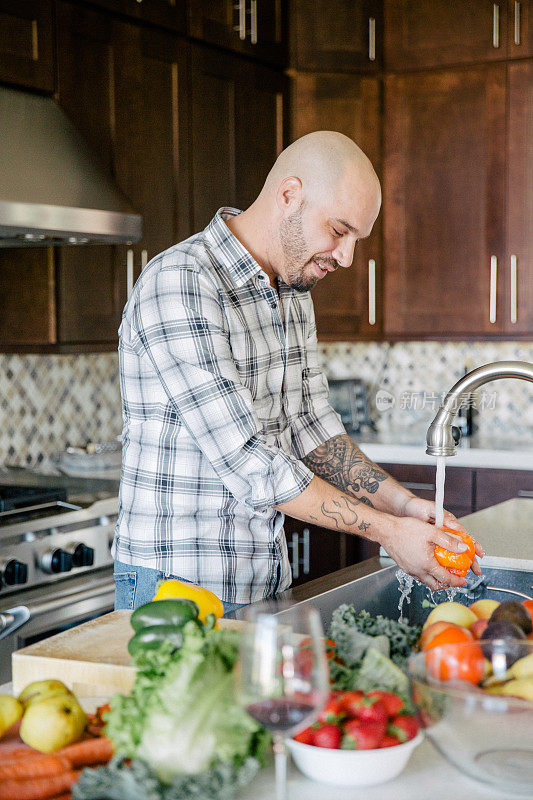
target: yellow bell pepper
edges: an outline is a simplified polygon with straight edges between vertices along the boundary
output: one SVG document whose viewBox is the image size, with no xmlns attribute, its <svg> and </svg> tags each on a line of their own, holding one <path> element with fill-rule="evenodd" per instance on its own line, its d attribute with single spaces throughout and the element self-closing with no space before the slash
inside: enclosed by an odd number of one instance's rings
<svg viewBox="0 0 533 800">
<path fill-rule="evenodd" d="M 217 620 L 223 616 L 224 610 L 222 602 L 215 594 L 208 590 L 197 585 L 183 582 L 176 579 L 169 579 L 160 583 L 153 600 L 176 599 L 189 599 L 193 601 L 198 605 L 199 611 L 199 619 L 205 624 L 208 615 L 213 614 Z"/>
</svg>

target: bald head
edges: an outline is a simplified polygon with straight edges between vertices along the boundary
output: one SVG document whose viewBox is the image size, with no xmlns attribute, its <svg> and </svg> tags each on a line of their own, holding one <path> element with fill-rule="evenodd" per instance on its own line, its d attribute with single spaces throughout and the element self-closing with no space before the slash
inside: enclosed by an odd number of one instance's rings
<svg viewBox="0 0 533 800">
<path fill-rule="evenodd" d="M 298 178 L 302 185 L 302 195 L 304 202 L 328 199 L 332 198 L 343 183 L 347 182 L 360 191 L 370 192 L 379 206 L 381 194 L 379 181 L 370 161 L 360 148 L 348 137 L 340 133 L 332 131 L 316 131 L 300 138 L 285 149 L 279 156 L 268 175 L 261 193 L 263 196 L 275 194 L 284 180 L 291 177 Z"/>
</svg>

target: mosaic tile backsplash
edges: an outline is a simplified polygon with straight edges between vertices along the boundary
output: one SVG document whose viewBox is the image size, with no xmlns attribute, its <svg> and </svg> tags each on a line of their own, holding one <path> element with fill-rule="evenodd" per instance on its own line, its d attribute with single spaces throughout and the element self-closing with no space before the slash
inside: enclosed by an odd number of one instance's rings
<svg viewBox="0 0 533 800">
<path fill-rule="evenodd" d="M 0 463 L 45 468 L 51 456 L 72 445 L 83 445 L 88 441 L 110 441 L 119 435 L 122 428 L 118 358 L 115 353 L 71 355 L 0 355 Z M 318 349 L 327 377 L 340 379 L 358 377 L 363 379 L 367 389 L 371 414 L 379 431 L 397 433 L 400 441 L 404 431 L 424 430 L 434 415 L 441 397 L 465 371 L 488 362 L 502 360 L 522 360 L 533 362 L 533 343 L 497 342 L 414 342 L 400 343 L 322 344 Z M 521 381 L 498 381 L 483 387 L 475 401 L 479 431 L 508 440 L 531 440 L 533 451 L 533 393 L 531 384 Z"/>
</svg>

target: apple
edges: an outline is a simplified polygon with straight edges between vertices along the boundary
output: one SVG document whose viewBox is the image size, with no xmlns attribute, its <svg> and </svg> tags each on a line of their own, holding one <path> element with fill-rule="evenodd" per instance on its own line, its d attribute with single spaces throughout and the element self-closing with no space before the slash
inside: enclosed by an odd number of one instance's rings
<svg viewBox="0 0 533 800">
<path fill-rule="evenodd" d="M 18 696 L 18 700 L 26 709 L 31 703 L 41 701 L 48 697 L 56 695 L 70 695 L 72 694 L 66 685 L 61 681 L 54 679 L 35 681 L 26 686 Z"/>
<path fill-rule="evenodd" d="M 442 620 L 430 624 L 428 627 L 423 630 L 418 642 L 418 646 L 420 650 L 424 650 L 435 636 L 448 628 L 460 628 L 456 625 L 457 624 Z M 466 628 L 462 628 L 463 630 L 467 630 Z"/>
<path fill-rule="evenodd" d="M 493 612 L 500 604 L 500 602 L 492 599 L 482 599 L 475 602 L 469 606 L 470 610 L 480 619 L 489 619 Z"/>
<path fill-rule="evenodd" d="M 12 725 L 16 723 L 22 716 L 23 712 L 23 706 L 17 699 L 9 695 L 0 695 L 0 737 L 2 737 Z"/>
<path fill-rule="evenodd" d="M 479 618 L 471 625 L 470 629 L 475 639 L 480 639 L 484 631 L 487 627 L 489 623 L 487 618 Z"/>
<path fill-rule="evenodd" d="M 475 622 L 477 618 L 474 612 L 460 603 L 453 601 L 444 602 L 435 607 L 430 613 L 423 626 L 423 630 L 434 622 L 441 621 L 451 622 L 461 627 L 469 629 L 471 625 Z"/>
<path fill-rule="evenodd" d="M 80 739 L 87 724 L 88 720 L 77 700 L 72 694 L 58 694 L 49 696 L 42 700 L 32 702 L 25 711 L 20 728 L 20 738 L 31 747 L 43 753 L 52 753 Z"/>
</svg>

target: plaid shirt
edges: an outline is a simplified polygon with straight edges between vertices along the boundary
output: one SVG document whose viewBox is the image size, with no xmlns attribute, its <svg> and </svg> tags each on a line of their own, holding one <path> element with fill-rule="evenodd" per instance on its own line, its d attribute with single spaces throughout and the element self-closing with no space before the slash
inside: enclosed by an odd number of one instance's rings
<svg viewBox="0 0 533 800">
<path fill-rule="evenodd" d="M 283 528 L 283 514 L 272 508 L 299 495 L 314 475 L 299 459 L 333 436 L 344 433 L 344 426 L 327 401 L 328 387 L 317 361 L 314 315 L 310 293 L 297 293 L 279 280 L 279 294 L 270 285 L 267 275 L 231 232 L 223 220 L 239 213 L 233 208 L 220 209 L 204 231 L 156 256 L 144 269 L 125 308 L 120 329 L 119 355 L 123 416 L 123 462 L 113 556 L 120 561 L 161 570 L 209 588 L 226 602 L 250 603 L 289 587 L 292 578 Z"/>
</svg>

